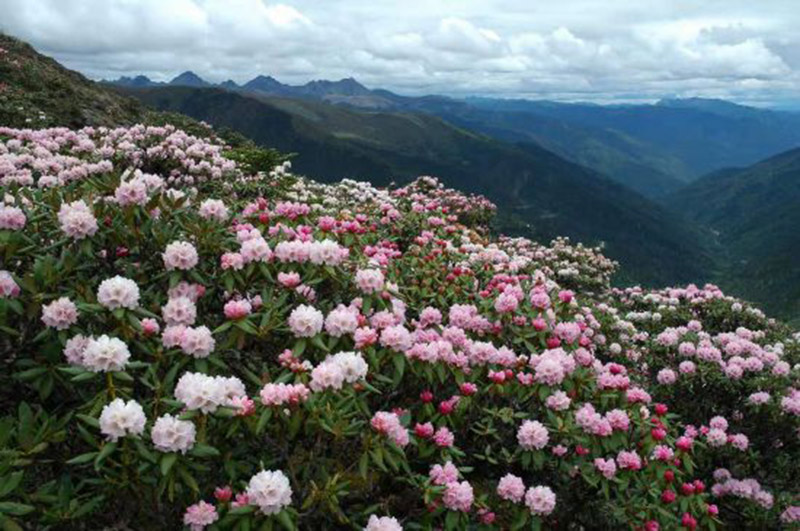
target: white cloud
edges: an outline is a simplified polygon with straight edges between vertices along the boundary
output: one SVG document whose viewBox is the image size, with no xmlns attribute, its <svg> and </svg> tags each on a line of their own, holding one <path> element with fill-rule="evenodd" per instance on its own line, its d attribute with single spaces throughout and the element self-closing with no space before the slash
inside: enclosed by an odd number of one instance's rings
<svg viewBox="0 0 800 531">
<path fill-rule="evenodd" d="M 558 2 L 533 2 L 525 0 L 408 0 L 404 2 L 287 0 L 0 0 L 0 29 L 24 39 L 68 65 L 96 78 L 142 73 L 163 81 L 188 68 L 214 82 L 230 78 L 241 82 L 263 72 L 288 83 L 353 76 L 368 85 L 412 93 L 477 94 L 574 99 L 656 98 L 666 94 L 718 96 L 758 102 L 779 101 L 795 97 L 800 85 L 800 37 L 795 31 L 800 19 L 795 0 L 774 0 L 756 5 L 748 0 L 714 0 L 676 5 L 672 0 L 562 0 Z"/>
</svg>

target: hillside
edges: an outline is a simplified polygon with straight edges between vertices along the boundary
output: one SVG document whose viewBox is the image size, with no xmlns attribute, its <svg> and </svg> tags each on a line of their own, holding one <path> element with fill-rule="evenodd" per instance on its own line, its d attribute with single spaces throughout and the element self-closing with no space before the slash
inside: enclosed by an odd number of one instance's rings
<svg viewBox="0 0 800 531">
<path fill-rule="evenodd" d="M 0 34 L 0 125 L 16 127 L 28 127 L 106 125 L 132 124 L 143 119 L 147 111 L 136 100 L 122 96 L 87 79 L 79 73 L 66 69 L 54 60 L 38 53 L 29 45 L 15 38 Z"/>
<path fill-rule="evenodd" d="M 614 180 L 648 197 L 662 196 L 681 188 L 684 183 L 680 177 L 683 172 L 683 164 L 678 158 L 662 153 L 654 147 L 631 136 L 618 131 L 593 127 L 527 111 L 502 111 L 477 108 L 471 105 L 456 106 L 448 103 L 431 102 L 421 106 L 426 110 L 468 129 L 478 131 L 498 139 L 513 142 L 533 142 L 569 160 L 596 170 Z"/>
<path fill-rule="evenodd" d="M 535 144 L 507 144 L 454 126 L 428 114 L 365 112 L 317 101 L 266 97 L 255 98 L 221 90 L 168 87 L 135 90 L 131 93 L 158 109 L 184 113 L 217 126 L 231 127 L 259 143 L 299 154 L 293 163 L 296 171 L 330 181 L 344 177 L 365 178 L 378 185 L 407 180 L 419 174 L 439 175 L 447 184 L 485 195 L 502 207 L 499 228 L 505 232 L 530 235 L 545 240 L 562 234 L 588 243 L 605 241 L 609 256 L 621 261 L 626 272 L 620 280 L 653 283 L 702 279 L 710 263 L 702 248 L 699 235 L 658 205 L 591 170 L 569 162 Z"/>
<path fill-rule="evenodd" d="M 759 302 L 772 313 L 797 319 L 800 314 L 800 206 L 800 149 L 795 149 L 745 168 L 720 170 L 702 178 L 667 198 L 665 203 L 694 222 L 709 226 L 716 232 L 726 263 L 731 264 L 721 274 L 721 284 L 745 297 Z"/>
</svg>

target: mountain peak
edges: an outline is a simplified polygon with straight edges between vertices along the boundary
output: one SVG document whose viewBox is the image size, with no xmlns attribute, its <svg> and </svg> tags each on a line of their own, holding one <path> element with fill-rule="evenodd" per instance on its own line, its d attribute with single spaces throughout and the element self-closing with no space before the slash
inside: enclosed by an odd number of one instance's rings
<svg viewBox="0 0 800 531">
<path fill-rule="evenodd" d="M 191 71 L 185 71 L 171 80 L 168 84 L 173 85 L 197 87 L 209 86 L 209 83 L 204 80 Z"/>
<path fill-rule="evenodd" d="M 259 75 L 254 78 L 243 85 L 244 89 L 266 92 L 272 92 L 279 91 L 287 87 L 286 86 L 271 76 Z"/>
<path fill-rule="evenodd" d="M 151 79 L 144 75 L 138 75 L 134 77 L 122 76 L 115 80 L 111 80 L 107 82 L 109 83 L 122 86 L 137 87 L 145 87 L 152 86 L 156 84 Z"/>
<path fill-rule="evenodd" d="M 352 77 L 347 77 L 338 81 L 320 80 L 312 80 L 302 87 L 308 93 L 319 96 L 330 95 L 368 95 L 372 92 Z"/>
</svg>

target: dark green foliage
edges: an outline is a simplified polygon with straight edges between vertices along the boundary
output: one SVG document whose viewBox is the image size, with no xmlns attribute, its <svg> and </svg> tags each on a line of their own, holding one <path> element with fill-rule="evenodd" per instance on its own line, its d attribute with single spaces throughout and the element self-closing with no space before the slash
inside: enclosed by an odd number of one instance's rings
<svg viewBox="0 0 800 531">
<path fill-rule="evenodd" d="M 720 283 L 724 288 L 762 305 L 768 313 L 797 320 L 800 315 L 800 150 L 795 149 L 746 168 L 724 170 L 708 175 L 667 198 L 665 202 L 692 221 L 709 226 L 716 232 L 716 251 L 722 258 L 719 263 L 729 264 L 719 272 Z"/>
</svg>

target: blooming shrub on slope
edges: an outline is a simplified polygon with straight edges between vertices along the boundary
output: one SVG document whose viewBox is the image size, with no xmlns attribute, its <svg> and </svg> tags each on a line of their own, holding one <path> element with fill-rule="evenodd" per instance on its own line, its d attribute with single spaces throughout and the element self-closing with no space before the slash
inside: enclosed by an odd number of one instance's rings
<svg viewBox="0 0 800 531">
<path fill-rule="evenodd" d="M 547 247 L 522 239 L 491 240 L 487 225 L 495 206 L 483 198 L 463 195 L 426 176 L 392 192 L 349 180 L 325 186 L 289 174 L 285 164 L 269 174 L 246 175 L 226 155 L 225 146 L 172 129 L 139 126 L 127 129 L 0 130 L 0 181 L 6 193 L 0 211 L 0 348 L 3 354 L 2 401 L 17 411 L 2 420 L 0 510 L 3 519 L 59 528 L 125 522 L 134 528 L 249 529 L 258 526 L 311 529 L 621 528 L 713 528 L 721 522 L 771 527 L 798 520 L 793 468 L 798 456 L 798 341 L 784 328 L 712 286 L 652 291 L 608 287 L 615 265 L 594 249 L 557 239 Z"/>
</svg>

